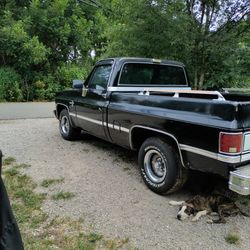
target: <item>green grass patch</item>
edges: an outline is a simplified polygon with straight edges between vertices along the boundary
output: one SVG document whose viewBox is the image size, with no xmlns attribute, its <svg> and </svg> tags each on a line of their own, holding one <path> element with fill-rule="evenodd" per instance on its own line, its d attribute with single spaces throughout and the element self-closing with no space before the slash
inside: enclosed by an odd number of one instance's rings
<svg viewBox="0 0 250 250">
<path fill-rule="evenodd" d="M 106 248 L 110 250 L 114 250 L 123 248 L 123 246 L 128 244 L 129 240 L 129 238 L 124 238 L 126 239 L 114 239 L 106 240 L 105 243 Z M 129 248 L 132 249 L 136 249 L 134 248 Z"/>
<path fill-rule="evenodd" d="M 23 164 L 25 163 L 21 164 L 18 164 L 13 166 L 14 168 L 19 169 L 25 169 L 30 167 L 30 165 L 28 164 Z"/>
<path fill-rule="evenodd" d="M 42 181 L 41 186 L 47 188 L 52 185 L 58 184 L 64 182 L 64 178 L 60 178 L 58 179 L 46 179 Z"/>
<path fill-rule="evenodd" d="M 84 220 L 81 218 L 74 220 L 70 218 L 59 217 L 49 218 L 48 214 L 42 211 L 42 206 L 44 202 L 49 197 L 45 194 L 38 193 L 33 190 L 38 186 L 29 176 L 20 172 L 20 169 L 29 166 L 25 164 L 19 164 L 11 167 L 4 171 L 4 180 L 12 205 L 13 210 L 20 228 L 25 249 L 29 250 L 40 249 L 38 250 L 57 249 L 64 249 L 71 250 L 78 249 L 83 250 L 106 249 L 116 249 L 123 248 L 127 244 L 128 240 L 121 240 L 117 239 L 107 240 L 100 234 L 93 232 L 86 233 L 83 227 Z M 73 198 L 74 194 L 67 192 L 60 192 L 54 195 L 56 200 L 61 199 L 66 199 Z M 132 249 L 130 246 L 125 249 Z"/>
<path fill-rule="evenodd" d="M 94 233 L 90 233 L 88 236 L 88 241 L 92 243 L 94 243 L 101 240 L 103 237 L 104 236 Z"/>
<path fill-rule="evenodd" d="M 240 240 L 240 236 L 238 232 L 234 231 L 231 231 L 226 235 L 225 239 L 227 243 L 232 244 L 238 244 Z"/>
<path fill-rule="evenodd" d="M 17 169 L 15 168 L 11 168 L 7 170 L 6 170 L 2 173 L 4 173 L 4 175 L 14 176 L 18 174 L 19 173 Z"/>
<path fill-rule="evenodd" d="M 17 160 L 13 157 L 8 157 L 3 160 L 3 165 L 10 165 L 16 161 Z"/>
<path fill-rule="evenodd" d="M 76 196 L 73 194 L 74 193 L 61 191 L 51 196 L 52 199 L 55 200 L 68 200 Z"/>
</svg>

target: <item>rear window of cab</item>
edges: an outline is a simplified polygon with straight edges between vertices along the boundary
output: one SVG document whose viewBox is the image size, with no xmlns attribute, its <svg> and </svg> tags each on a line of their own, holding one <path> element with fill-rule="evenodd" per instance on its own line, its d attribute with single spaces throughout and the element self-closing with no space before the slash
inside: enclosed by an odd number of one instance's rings
<svg viewBox="0 0 250 250">
<path fill-rule="evenodd" d="M 157 64 L 133 63 L 124 63 L 122 70 L 119 80 L 118 85 L 135 86 L 135 85 L 144 86 L 177 86 L 175 85 L 182 86 L 188 86 L 184 68 L 180 66 L 171 65 Z"/>
</svg>

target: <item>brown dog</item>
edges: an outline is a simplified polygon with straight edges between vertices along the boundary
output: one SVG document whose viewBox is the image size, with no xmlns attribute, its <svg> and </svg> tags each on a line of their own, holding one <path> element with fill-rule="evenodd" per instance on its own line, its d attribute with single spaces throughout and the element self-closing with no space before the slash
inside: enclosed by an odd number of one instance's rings
<svg viewBox="0 0 250 250">
<path fill-rule="evenodd" d="M 241 212 L 234 202 L 228 198 L 225 197 L 220 195 L 211 195 L 206 197 L 198 195 L 186 201 L 180 201 L 178 202 L 174 201 L 170 201 L 169 203 L 170 205 L 174 205 L 181 206 L 177 215 L 177 219 L 182 220 L 183 220 L 189 217 L 190 216 L 194 216 L 191 221 L 198 221 L 200 217 L 209 214 L 216 214 L 220 217 L 218 219 L 210 221 L 208 222 L 219 223 L 225 223 L 225 217 L 229 216 L 233 216 L 238 214 L 241 213 Z"/>
</svg>

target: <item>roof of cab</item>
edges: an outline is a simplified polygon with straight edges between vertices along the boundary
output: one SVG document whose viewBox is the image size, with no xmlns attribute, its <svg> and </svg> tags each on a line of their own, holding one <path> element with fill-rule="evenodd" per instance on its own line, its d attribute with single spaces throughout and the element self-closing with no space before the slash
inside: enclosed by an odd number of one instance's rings
<svg viewBox="0 0 250 250">
<path fill-rule="evenodd" d="M 143 63 L 147 63 L 164 64 L 180 66 L 185 66 L 183 63 L 176 61 L 161 59 L 146 58 L 128 57 L 118 57 L 114 58 L 109 58 L 101 60 L 96 63 L 96 65 L 114 63 L 134 62 Z"/>
</svg>

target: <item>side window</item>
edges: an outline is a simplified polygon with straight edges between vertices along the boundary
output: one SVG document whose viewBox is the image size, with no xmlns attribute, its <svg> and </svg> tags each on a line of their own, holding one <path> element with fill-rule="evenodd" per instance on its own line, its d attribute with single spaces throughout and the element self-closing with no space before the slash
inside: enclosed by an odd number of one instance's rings
<svg viewBox="0 0 250 250">
<path fill-rule="evenodd" d="M 112 65 L 101 65 L 96 67 L 92 75 L 88 84 L 88 87 L 91 89 L 102 90 L 106 90 L 107 86 L 111 71 L 112 67 Z"/>
</svg>

